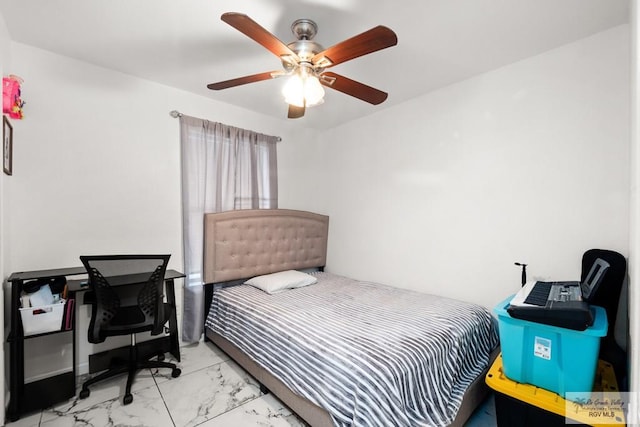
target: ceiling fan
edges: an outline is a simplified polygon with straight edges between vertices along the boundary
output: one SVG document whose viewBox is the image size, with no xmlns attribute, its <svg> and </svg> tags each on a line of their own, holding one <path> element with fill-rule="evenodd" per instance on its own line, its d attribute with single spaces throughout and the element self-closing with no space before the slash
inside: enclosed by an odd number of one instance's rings
<svg viewBox="0 0 640 427">
<path fill-rule="evenodd" d="M 332 72 L 325 71 L 326 69 L 350 60 L 397 44 L 397 36 L 392 30 L 384 26 L 378 26 L 325 49 L 313 39 L 317 32 L 317 24 L 310 19 L 298 19 L 290 27 L 297 40 L 288 44 L 284 43 L 245 14 L 230 12 L 222 15 L 222 20 L 258 43 L 280 58 L 284 69 L 256 74 L 209 84 L 208 89 L 219 90 L 283 76 L 290 76 L 283 89 L 285 100 L 289 105 L 288 118 L 299 118 L 303 116 L 306 108 L 322 103 L 324 94 L 323 86 L 333 89 L 375 105 L 382 103 L 387 99 L 388 94 L 377 89 Z"/>
</svg>

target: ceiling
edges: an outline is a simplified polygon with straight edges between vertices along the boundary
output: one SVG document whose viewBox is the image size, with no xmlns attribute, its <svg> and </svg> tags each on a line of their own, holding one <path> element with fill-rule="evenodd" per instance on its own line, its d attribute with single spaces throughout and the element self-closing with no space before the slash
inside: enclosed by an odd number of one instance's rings
<svg viewBox="0 0 640 427">
<path fill-rule="evenodd" d="M 319 30 L 315 40 L 326 48 L 378 25 L 386 25 L 398 35 L 398 45 L 336 66 L 330 70 L 389 93 L 388 100 L 376 107 L 328 88 L 324 104 L 308 109 L 305 117 L 295 120 L 302 126 L 320 129 L 327 129 L 400 103 L 414 97 L 628 22 L 629 0 L 401 0 L 395 1 L 343 0 L 1 0 L 0 7 L 12 40 L 37 47 L 286 120 L 287 109 L 280 92 L 285 79 L 275 79 L 214 92 L 205 87 L 209 83 L 282 68 L 279 59 L 261 46 L 220 20 L 221 13 L 232 11 L 245 13 L 285 43 L 295 40 L 290 30 L 291 23 L 297 18 L 310 18 L 318 24 Z"/>
</svg>

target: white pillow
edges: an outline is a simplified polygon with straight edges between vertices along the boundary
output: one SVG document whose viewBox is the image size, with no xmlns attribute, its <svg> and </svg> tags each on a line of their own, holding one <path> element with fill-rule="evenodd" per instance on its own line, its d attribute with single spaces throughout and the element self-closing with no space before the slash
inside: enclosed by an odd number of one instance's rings
<svg viewBox="0 0 640 427">
<path fill-rule="evenodd" d="M 317 278 L 308 274 L 293 270 L 289 270 L 280 272 L 254 277 L 244 283 L 250 285 L 270 294 L 278 293 L 288 289 L 297 288 L 313 284 L 317 282 Z"/>
</svg>

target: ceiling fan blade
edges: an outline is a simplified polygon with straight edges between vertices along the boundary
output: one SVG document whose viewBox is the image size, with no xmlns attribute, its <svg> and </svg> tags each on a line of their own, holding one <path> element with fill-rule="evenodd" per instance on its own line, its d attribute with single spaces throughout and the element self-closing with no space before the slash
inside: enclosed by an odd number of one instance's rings
<svg viewBox="0 0 640 427">
<path fill-rule="evenodd" d="M 225 22 L 236 29 L 263 46 L 274 54 L 279 57 L 286 56 L 293 56 L 297 58 L 297 55 L 280 40 L 249 17 L 244 14 L 233 12 L 228 12 L 221 15 L 221 20 Z"/>
<path fill-rule="evenodd" d="M 289 104 L 288 114 L 288 118 L 292 119 L 299 118 L 303 117 L 305 113 L 305 108 L 303 105 L 302 107 L 296 106 L 292 104 Z"/>
<path fill-rule="evenodd" d="M 271 72 L 265 72 L 257 74 L 242 77 L 219 82 L 213 83 L 207 85 L 208 88 L 214 90 L 220 90 L 250 83 L 257 82 L 274 78 L 279 76 L 280 71 L 273 71 Z"/>
<path fill-rule="evenodd" d="M 395 33 L 390 29 L 384 26 L 378 26 L 351 38 L 343 41 L 316 54 L 312 59 L 312 63 L 321 67 L 327 68 L 370 53 L 396 45 L 398 41 Z"/>
<path fill-rule="evenodd" d="M 326 72 L 321 75 L 320 81 L 323 85 L 372 104 L 377 105 L 383 102 L 387 99 L 388 95 L 387 93 L 372 87 L 331 72 Z"/>
</svg>

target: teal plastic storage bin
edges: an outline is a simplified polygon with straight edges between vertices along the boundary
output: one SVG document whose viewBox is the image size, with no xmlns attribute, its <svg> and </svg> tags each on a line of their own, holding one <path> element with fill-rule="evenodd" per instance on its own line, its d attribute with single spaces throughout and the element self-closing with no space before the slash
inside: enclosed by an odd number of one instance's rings
<svg viewBox="0 0 640 427">
<path fill-rule="evenodd" d="M 504 373 L 507 377 L 517 382 L 531 384 L 554 392 L 566 399 L 566 393 L 571 392 L 571 400 L 588 399 L 593 388 L 598 358 L 601 337 L 606 336 L 608 324 L 605 310 L 601 307 L 591 306 L 594 313 L 594 324 L 583 331 L 579 331 L 512 318 L 506 310 L 513 296 L 511 296 L 500 303 L 493 309 L 498 318 Z"/>
</svg>

